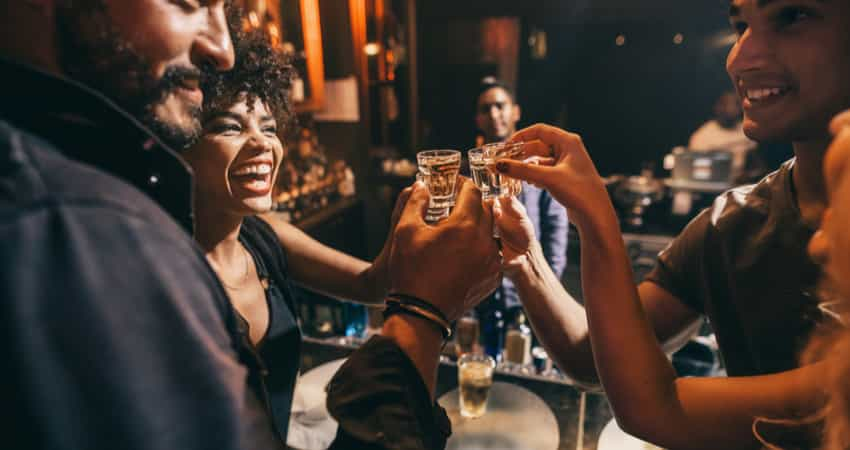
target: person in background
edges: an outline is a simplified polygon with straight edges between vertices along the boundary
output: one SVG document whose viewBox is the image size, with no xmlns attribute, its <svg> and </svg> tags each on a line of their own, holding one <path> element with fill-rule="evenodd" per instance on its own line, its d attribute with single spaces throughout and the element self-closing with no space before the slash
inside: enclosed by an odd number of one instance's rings
<svg viewBox="0 0 850 450">
<path fill-rule="evenodd" d="M 545 190 L 524 182 L 521 193 L 517 197 L 524 206 L 533 225 L 540 244 L 548 262 L 555 275 L 560 279 L 566 267 L 569 224 L 566 209 L 552 198 Z M 485 144 L 503 142 L 516 132 L 516 127 L 521 117 L 521 106 L 515 102 L 514 94 L 504 83 L 493 77 L 484 77 L 478 87 L 476 102 L 476 125 Z M 500 287 L 489 300 L 480 306 L 481 310 L 495 308 L 504 312 L 506 321 L 511 324 L 515 319 L 522 306 L 517 290 L 509 278 L 505 278 Z"/>
<path fill-rule="evenodd" d="M 692 134 L 689 141 L 689 151 L 704 151 L 723 150 L 732 153 L 732 173 L 736 176 L 742 175 L 746 167 L 748 156 L 757 146 L 756 142 L 747 137 L 743 128 L 743 113 L 736 92 L 730 91 L 722 94 L 716 101 L 713 108 L 714 118 L 705 123 Z"/>
<path fill-rule="evenodd" d="M 17 411 L 5 425 L 4 439 L 20 449 L 280 449 L 264 409 L 247 383 L 247 375 L 260 361 L 240 349 L 239 321 L 218 278 L 193 240 L 192 175 L 179 153 L 201 134 L 200 116 L 204 93 L 199 89 L 202 70 L 227 71 L 235 65 L 224 0 L 176 3 L 170 0 L 37 0 L 0 2 L 0 69 L 4 82 L 0 88 L 0 279 L 4 294 L 0 314 L 9 370 L 4 371 L 0 393 Z M 436 371 L 443 335 L 438 320 L 397 307 L 389 313 L 381 334 L 352 355 L 329 387 L 330 411 L 341 421 L 337 448 L 443 448 L 449 431 L 444 412 L 433 402 Z M 438 227 L 427 227 L 422 218 L 428 199 L 427 189 L 418 183 L 411 191 L 392 238 L 387 284 L 393 292 L 415 299 L 434 317 L 452 321 L 497 285 L 499 252 L 491 236 L 492 221 L 476 190 L 464 181 L 454 213 Z M 380 424 L 403 422 L 409 426 L 386 429 Z M 403 432 L 411 427 L 422 430 L 422 436 Z M 440 268 L 423 275 L 422 267 Z"/>
<path fill-rule="evenodd" d="M 827 200 L 821 163 L 831 138 L 828 129 L 830 118 L 850 106 L 850 40 L 845 32 L 850 26 L 850 4 L 845 2 L 764 2 L 753 0 L 733 0 L 730 9 L 730 22 L 739 36 L 728 57 L 727 69 L 744 108 L 744 131 L 756 141 L 792 141 L 796 157 L 755 185 L 736 188 L 718 197 L 713 206 L 699 215 L 659 256 L 658 266 L 636 289 L 617 221 L 602 183 L 577 135 L 541 125 L 520 132 L 511 139 L 544 143 L 525 146 L 528 150 L 554 159 L 552 166 L 536 166 L 501 160 L 496 166 L 502 173 L 542 185 L 567 207 L 581 235 L 584 309 L 547 277 L 539 275 L 540 262 L 521 253 L 515 279 L 535 330 L 561 368 L 582 381 L 600 379 L 622 429 L 638 437 L 668 448 L 752 448 L 760 445 L 752 431 L 756 418 L 781 419 L 807 417 L 826 395 L 820 379 L 825 363 L 800 365 L 798 358 L 814 327 L 825 319 L 813 296 L 820 272 L 805 248 L 819 224 Z M 666 356 L 688 339 L 703 314 L 710 318 L 730 378 L 677 378 Z M 503 252 L 510 232 L 502 230 Z"/>
</svg>

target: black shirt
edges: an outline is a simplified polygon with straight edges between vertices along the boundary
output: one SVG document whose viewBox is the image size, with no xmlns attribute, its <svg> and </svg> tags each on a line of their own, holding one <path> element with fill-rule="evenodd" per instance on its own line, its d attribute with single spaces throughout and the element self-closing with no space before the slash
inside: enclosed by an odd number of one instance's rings
<svg viewBox="0 0 850 450">
<path fill-rule="evenodd" d="M 298 324 L 296 298 L 291 288 L 287 268 L 286 256 L 279 240 L 269 225 L 257 217 L 248 217 L 243 222 L 240 232 L 239 239 L 251 255 L 257 268 L 258 275 L 265 289 L 269 312 L 269 322 L 267 331 L 255 349 L 251 342 L 248 324 L 234 308 L 233 312 L 239 319 L 240 341 L 247 351 L 256 352 L 262 364 L 259 371 L 252 371 L 250 378 L 253 387 L 260 397 L 265 400 L 267 408 L 272 417 L 275 430 L 282 442 L 286 442 L 289 421 L 295 384 L 300 365 L 301 345 L 301 333 Z"/>
<path fill-rule="evenodd" d="M 80 84 L 0 59 L 0 215 L 0 338 L 6 347 L 0 394 L 11 413 L 3 423 L 3 442 L 14 448 L 63 450 L 122 449 L 280 449 L 264 409 L 248 385 L 248 374 L 260 371 L 260 361 L 240 343 L 239 322 L 219 281 L 189 234 L 192 224 L 192 176 L 184 162 L 135 120 L 98 93 Z M 442 448 L 445 444 L 444 412 L 433 404 L 415 366 L 389 338 L 375 338 L 348 359 L 348 371 L 341 371 L 329 396 L 330 410 L 341 424 L 337 448 Z M 388 428 L 422 432 L 419 446 L 401 446 L 400 441 L 360 441 L 355 435 L 376 436 Z M 366 405 L 365 414 L 352 417 L 350 412 Z M 339 389 L 357 396 L 336 396 Z"/>
<path fill-rule="evenodd" d="M 809 295 L 818 280 L 819 270 L 807 255 L 807 245 L 814 231 L 803 222 L 792 192 L 793 159 L 756 184 L 733 189 L 719 196 L 711 207 L 701 213 L 659 256 L 657 267 L 646 277 L 677 297 L 695 311 L 706 314 L 715 332 L 729 375 L 738 376 L 777 373 L 798 367 L 798 356 L 815 324 L 821 317 L 814 298 Z"/>
<path fill-rule="evenodd" d="M 259 402 L 246 387 L 246 362 L 240 363 L 233 336 L 234 323 L 223 288 L 188 233 L 174 219 L 190 226 L 191 176 L 179 158 L 133 120 L 100 95 L 80 85 L 24 67 L 0 62 L 0 259 L 0 316 L 5 368 L 0 376 L 1 398 L 14 411 L 3 438 L 9 447 L 33 449 L 265 449 L 277 446 Z M 162 200 L 170 215 L 154 200 Z"/>
</svg>

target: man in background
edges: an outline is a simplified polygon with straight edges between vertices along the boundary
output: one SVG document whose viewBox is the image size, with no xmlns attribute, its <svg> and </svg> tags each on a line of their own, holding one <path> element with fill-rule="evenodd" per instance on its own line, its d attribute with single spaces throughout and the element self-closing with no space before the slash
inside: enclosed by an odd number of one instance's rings
<svg viewBox="0 0 850 450">
<path fill-rule="evenodd" d="M 688 148 L 692 151 L 707 151 L 722 150 L 730 152 L 733 156 L 732 171 L 735 176 L 741 175 L 746 168 L 748 156 L 758 145 L 746 136 L 743 129 L 743 115 L 739 99 L 736 93 L 730 91 L 722 94 L 715 103 L 713 110 L 714 118 L 704 124 L 691 135 Z"/>
<path fill-rule="evenodd" d="M 566 255 L 569 224 L 565 208 L 555 201 L 546 191 L 524 182 L 518 198 L 525 207 L 532 222 L 546 258 L 556 276 L 560 278 L 566 266 Z M 507 85 L 493 77 L 484 77 L 478 86 L 476 104 L 476 123 L 479 133 L 479 141 L 483 139 L 484 144 L 502 142 L 516 132 L 517 124 L 521 118 L 521 107 L 517 104 L 513 93 Z M 505 278 L 492 299 L 487 301 L 482 307 L 489 308 L 495 307 L 506 312 L 506 319 L 508 323 L 512 322 L 521 308 L 521 303 L 516 289 L 511 281 Z"/>
</svg>

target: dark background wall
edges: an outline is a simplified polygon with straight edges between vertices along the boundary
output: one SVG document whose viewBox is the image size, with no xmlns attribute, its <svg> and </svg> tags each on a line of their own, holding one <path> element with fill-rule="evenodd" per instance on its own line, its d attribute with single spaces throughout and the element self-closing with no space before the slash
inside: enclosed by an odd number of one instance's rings
<svg viewBox="0 0 850 450">
<path fill-rule="evenodd" d="M 727 17 L 728 1 L 720 0 L 542 0 L 523 2 L 513 0 L 427 0 L 419 3 L 420 67 L 420 88 L 426 133 L 422 146 L 468 148 L 474 136 L 474 86 L 483 75 L 505 73 L 503 65 L 517 64 L 518 72 L 515 87 L 523 112 L 522 126 L 541 121 L 556 124 L 582 134 L 602 174 L 638 172 L 646 160 L 660 165 L 662 157 L 674 146 L 686 144 L 690 134 L 710 117 L 713 101 L 732 86 L 725 71 L 725 58 L 731 44 Z M 493 32 L 481 24 L 492 18 L 514 18 L 520 24 L 518 62 L 471 56 L 482 48 L 492 47 Z M 545 31 L 548 50 L 545 60 L 532 59 L 527 41 L 533 30 Z M 615 45 L 618 34 L 626 38 L 623 46 Z M 674 35 L 682 34 L 682 44 L 674 44 Z"/>
</svg>

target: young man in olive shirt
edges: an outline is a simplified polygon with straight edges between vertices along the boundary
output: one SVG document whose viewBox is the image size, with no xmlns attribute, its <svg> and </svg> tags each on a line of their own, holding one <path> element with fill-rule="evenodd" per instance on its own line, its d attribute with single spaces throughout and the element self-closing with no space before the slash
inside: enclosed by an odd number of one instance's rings
<svg viewBox="0 0 850 450">
<path fill-rule="evenodd" d="M 831 117 L 850 105 L 850 34 L 850 6 L 847 2 L 807 0 L 801 2 L 738 0 L 730 1 L 730 21 L 740 37 L 728 56 L 727 69 L 745 110 L 744 130 L 756 141 L 792 141 L 796 157 L 753 186 L 734 189 L 718 197 L 714 205 L 693 221 L 659 257 L 658 266 L 638 288 L 639 296 L 659 341 L 669 353 L 687 341 L 703 316 L 708 316 L 717 336 L 729 375 L 775 374 L 797 368 L 797 356 L 819 314 L 809 293 L 817 278 L 817 270 L 805 252 L 806 244 L 817 226 L 826 198 L 820 166 L 830 138 L 827 128 Z M 584 310 L 578 303 L 550 300 L 528 302 L 523 299 L 537 333 L 561 367 L 579 380 L 594 384 L 596 378 Z"/>
</svg>

